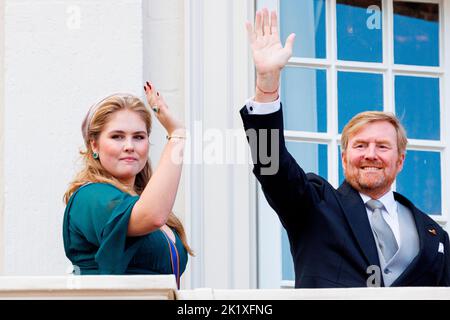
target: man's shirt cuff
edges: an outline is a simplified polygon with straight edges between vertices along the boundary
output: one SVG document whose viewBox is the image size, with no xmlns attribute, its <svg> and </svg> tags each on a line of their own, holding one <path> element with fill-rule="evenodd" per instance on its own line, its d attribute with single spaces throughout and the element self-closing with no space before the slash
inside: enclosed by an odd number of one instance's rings
<svg viewBox="0 0 450 320">
<path fill-rule="evenodd" d="M 246 107 L 249 114 L 256 115 L 264 115 L 273 113 L 277 112 L 280 108 L 280 98 L 279 98 L 275 101 L 267 103 L 261 103 L 254 101 L 254 98 L 251 98 L 246 101 Z"/>
</svg>

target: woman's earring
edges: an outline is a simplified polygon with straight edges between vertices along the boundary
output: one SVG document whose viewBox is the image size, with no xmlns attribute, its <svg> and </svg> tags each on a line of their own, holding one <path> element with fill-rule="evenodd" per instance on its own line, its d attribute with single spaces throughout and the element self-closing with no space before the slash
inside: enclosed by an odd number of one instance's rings
<svg viewBox="0 0 450 320">
<path fill-rule="evenodd" d="M 94 159 L 98 159 L 99 158 L 99 154 L 97 152 L 93 152 L 92 156 L 93 156 Z"/>
</svg>

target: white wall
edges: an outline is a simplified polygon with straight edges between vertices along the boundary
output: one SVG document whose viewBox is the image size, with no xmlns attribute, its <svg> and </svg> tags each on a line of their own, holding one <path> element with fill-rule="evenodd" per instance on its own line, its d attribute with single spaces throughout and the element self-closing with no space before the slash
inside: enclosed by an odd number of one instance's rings
<svg viewBox="0 0 450 320">
<path fill-rule="evenodd" d="M 140 0 L 97 0 L 83 1 L 7 0 L 5 11 L 5 100 L 3 136 L 4 140 L 4 254 L 4 273 L 8 275 L 47 275 L 64 273 L 69 263 L 64 254 L 61 231 L 64 206 L 62 196 L 76 169 L 77 152 L 83 144 L 80 131 L 81 122 L 90 105 L 106 95 L 119 91 L 141 95 L 143 90 L 142 79 L 143 44 L 142 39 L 142 5 Z"/>
</svg>

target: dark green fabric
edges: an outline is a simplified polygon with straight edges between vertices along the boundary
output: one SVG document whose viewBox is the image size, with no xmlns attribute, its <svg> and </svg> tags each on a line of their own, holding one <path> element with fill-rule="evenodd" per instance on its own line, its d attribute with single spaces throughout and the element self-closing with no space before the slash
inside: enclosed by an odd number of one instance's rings
<svg viewBox="0 0 450 320">
<path fill-rule="evenodd" d="M 81 274 L 172 274 L 169 247 L 162 231 L 158 230 L 142 237 L 127 237 L 128 224 L 133 206 L 139 200 L 139 196 L 132 196 L 109 184 L 97 183 L 91 183 L 80 188 L 71 196 L 65 210 L 63 226 L 63 234 L 65 253 L 76 269 L 80 270 Z M 175 230 L 176 244 L 180 259 L 180 271 L 184 272 L 187 262 L 187 252 Z"/>
</svg>

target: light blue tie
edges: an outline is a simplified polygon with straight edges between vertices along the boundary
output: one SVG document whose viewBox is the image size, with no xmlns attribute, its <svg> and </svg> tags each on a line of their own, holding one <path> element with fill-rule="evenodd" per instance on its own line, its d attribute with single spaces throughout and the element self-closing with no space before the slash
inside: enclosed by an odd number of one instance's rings
<svg viewBox="0 0 450 320">
<path fill-rule="evenodd" d="M 383 217 L 382 212 L 383 205 L 380 201 L 371 199 L 366 204 L 369 209 L 373 211 L 371 221 L 371 225 L 376 237 L 377 243 L 387 263 L 390 260 L 398 250 L 398 245 L 393 232 Z"/>
</svg>

